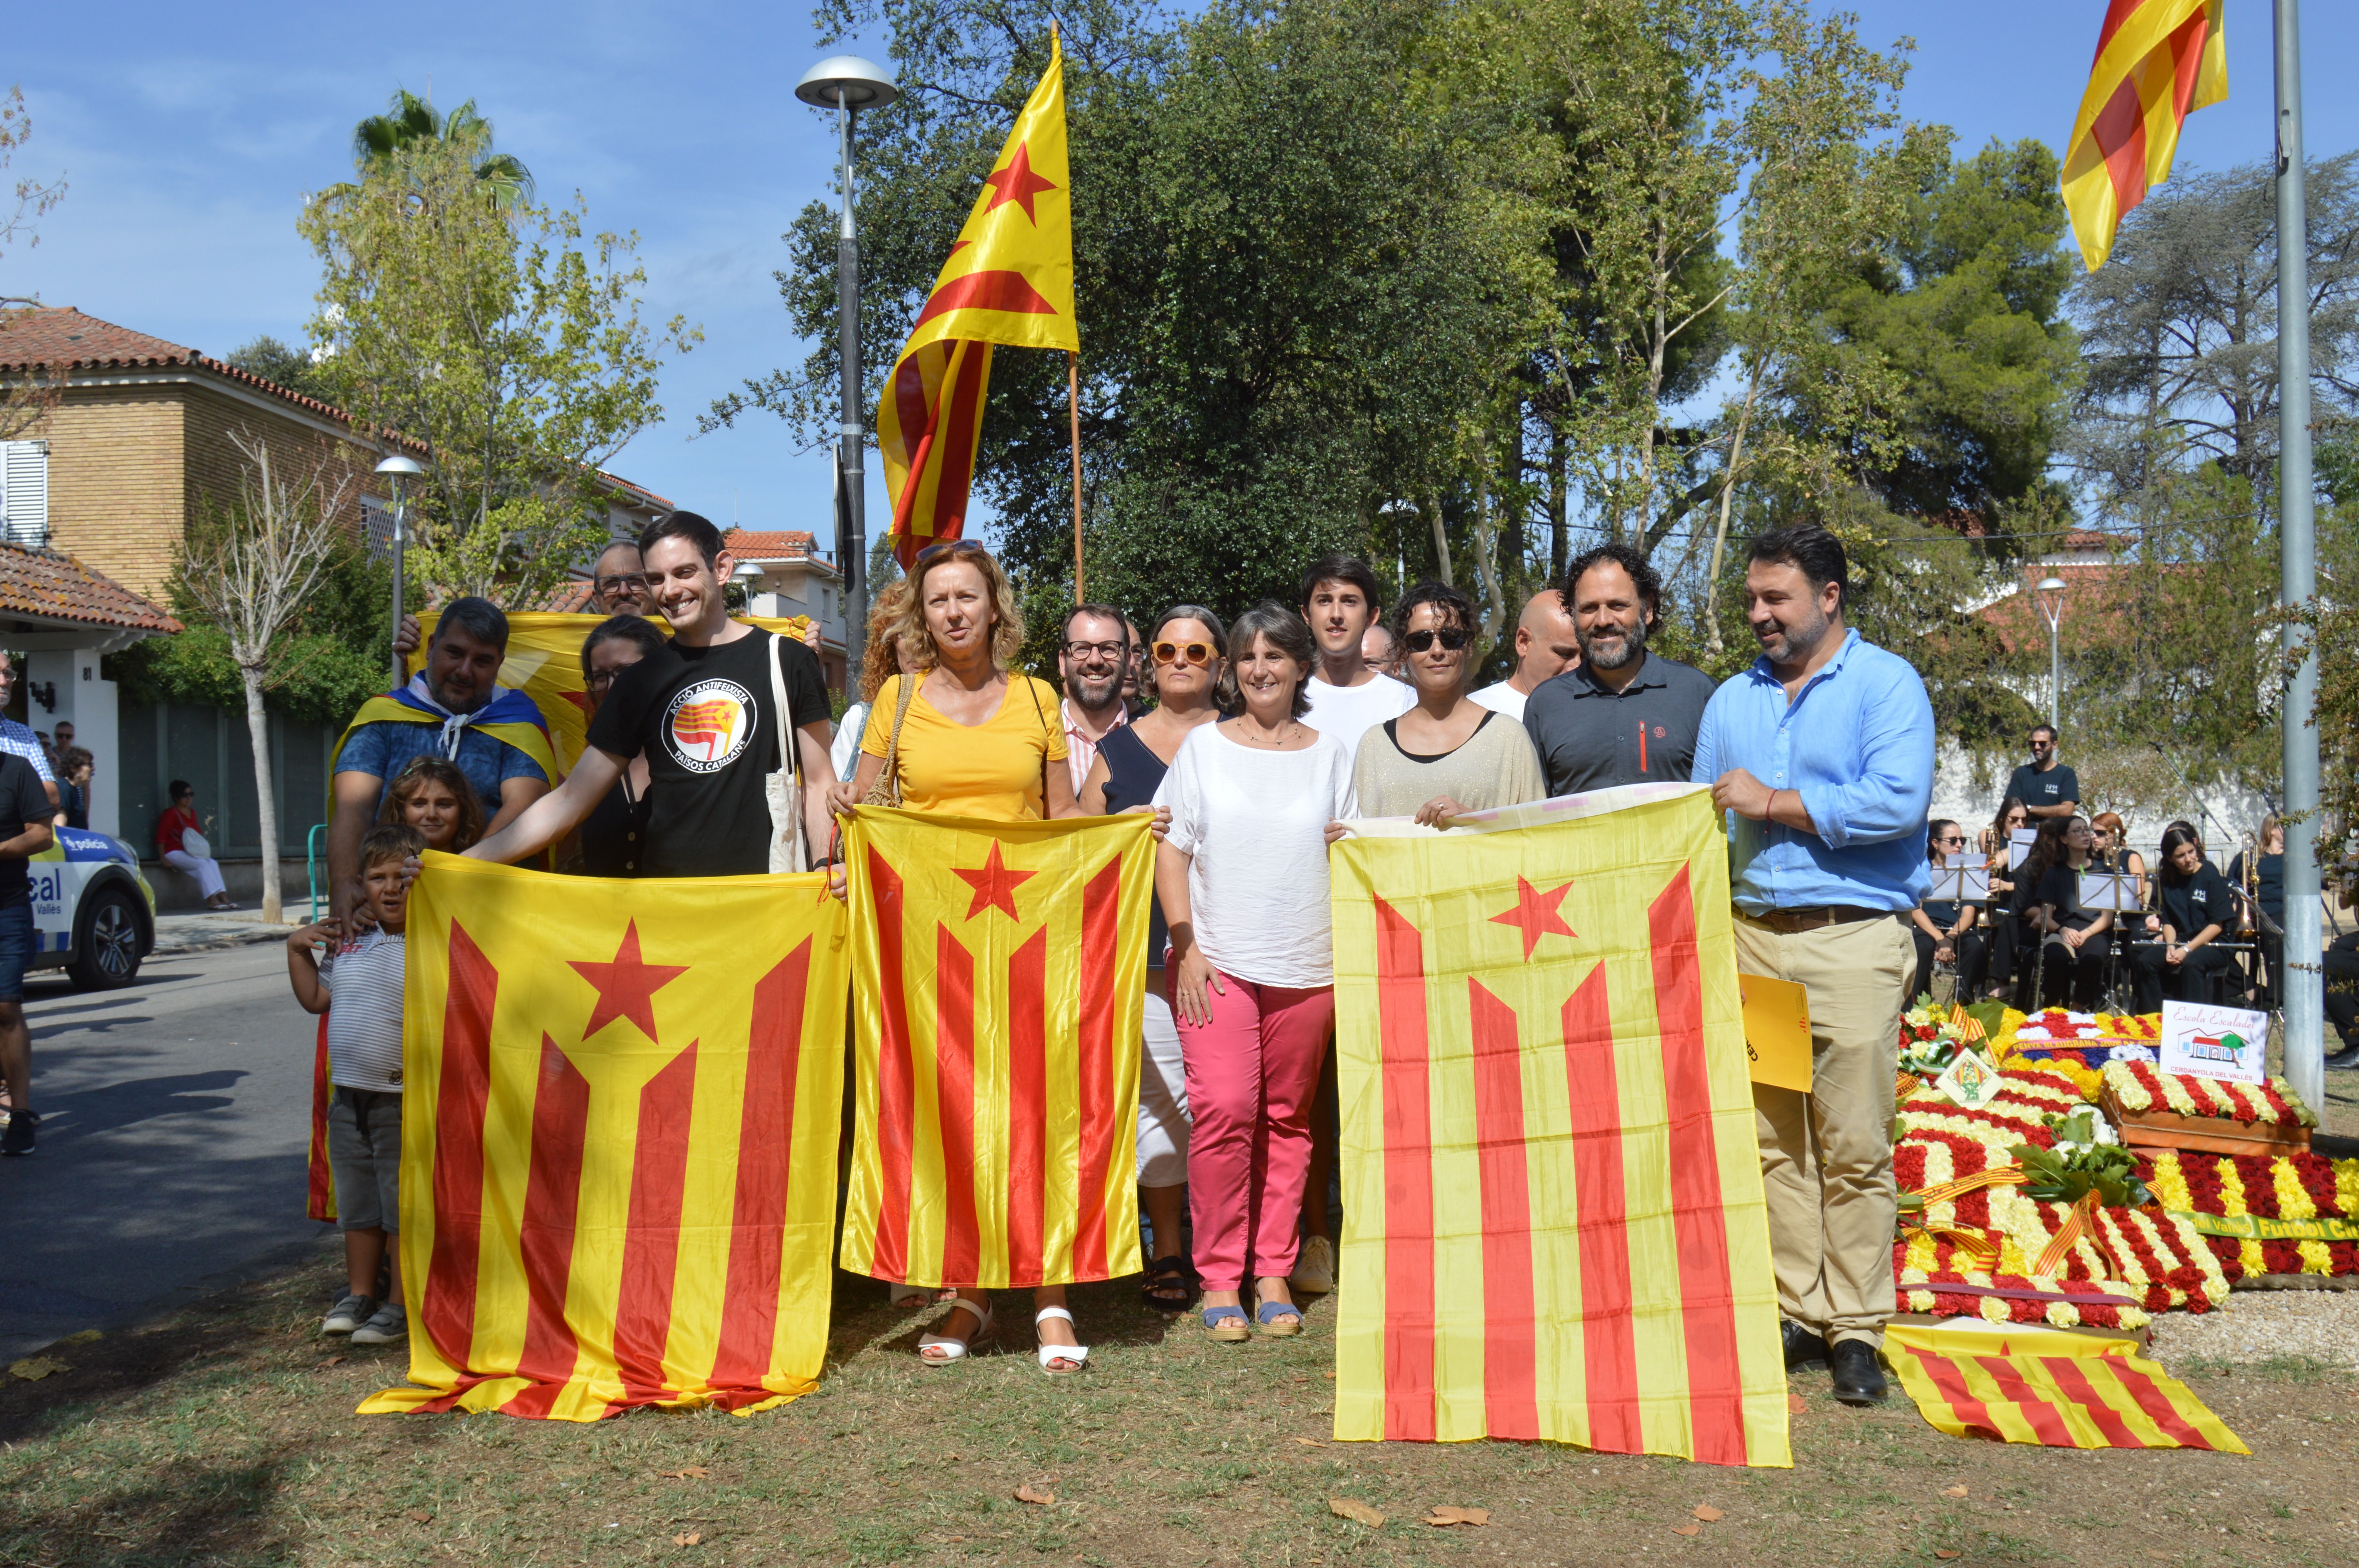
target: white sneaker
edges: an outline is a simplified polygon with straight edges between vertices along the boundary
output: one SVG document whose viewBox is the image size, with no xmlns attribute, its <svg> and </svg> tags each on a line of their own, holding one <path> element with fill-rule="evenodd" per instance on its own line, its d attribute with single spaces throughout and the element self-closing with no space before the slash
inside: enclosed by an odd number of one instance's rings
<svg viewBox="0 0 2359 1568">
<path fill-rule="evenodd" d="M 1297 1264 L 1287 1281 L 1293 1291 L 1315 1294 L 1332 1293 L 1335 1291 L 1334 1252 L 1329 1238 L 1321 1233 L 1305 1239 L 1299 1249 Z"/>
<path fill-rule="evenodd" d="M 321 1333 L 330 1336 L 347 1336 L 353 1334 L 370 1319 L 378 1305 L 372 1298 L 357 1294 L 348 1294 L 336 1303 L 321 1325 Z"/>
<path fill-rule="evenodd" d="M 397 1343 L 407 1337 L 407 1323 L 405 1309 L 398 1303 L 386 1303 L 378 1306 L 374 1314 L 352 1333 L 352 1342 L 356 1345 L 378 1346 Z"/>
</svg>

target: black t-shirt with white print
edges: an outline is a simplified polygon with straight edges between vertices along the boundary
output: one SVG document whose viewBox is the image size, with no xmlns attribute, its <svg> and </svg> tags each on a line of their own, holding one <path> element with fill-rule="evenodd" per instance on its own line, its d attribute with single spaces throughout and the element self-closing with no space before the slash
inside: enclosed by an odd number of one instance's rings
<svg viewBox="0 0 2359 1568">
<path fill-rule="evenodd" d="M 781 764 L 781 732 L 774 708 L 771 661 L 782 651 L 791 730 L 820 721 L 831 714 L 823 674 L 816 657 L 801 643 L 759 632 L 703 648 L 670 644 L 621 671 L 588 730 L 588 743 L 621 760 L 645 752 L 648 761 L 647 848 L 639 874 L 657 877 L 757 874 L 767 871 L 771 821 L 763 780 Z"/>
</svg>

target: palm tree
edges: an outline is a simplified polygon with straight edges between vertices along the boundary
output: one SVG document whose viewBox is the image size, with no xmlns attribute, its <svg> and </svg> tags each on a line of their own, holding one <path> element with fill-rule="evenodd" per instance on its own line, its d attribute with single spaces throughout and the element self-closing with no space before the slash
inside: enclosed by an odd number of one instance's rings
<svg viewBox="0 0 2359 1568">
<path fill-rule="evenodd" d="M 386 114 L 369 116 L 356 125 L 352 141 L 355 163 L 364 174 L 390 164 L 401 151 L 437 141 L 467 148 L 477 179 L 499 208 L 509 211 L 532 200 L 535 188 L 532 175 L 516 157 L 493 150 L 493 128 L 471 99 L 445 116 L 428 101 L 403 89 L 394 93 Z"/>
</svg>

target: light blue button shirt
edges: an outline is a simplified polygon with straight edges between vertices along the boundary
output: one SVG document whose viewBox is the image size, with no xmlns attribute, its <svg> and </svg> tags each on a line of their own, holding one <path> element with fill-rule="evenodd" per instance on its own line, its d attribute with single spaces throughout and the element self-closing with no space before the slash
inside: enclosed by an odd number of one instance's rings
<svg viewBox="0 0 2359 1568">
<path fill-rule="evenodd" d="M 1842 649 L 1805 684 L 1790 704 L 1767 656 L 1718 688 L 1705 710 L 1690 776 L 1702 784 L 1740 767 L 1773 789 L 1795 789 L 1817 833 L 1729 815 L 1733 902 L 1747 914 L 1840 904 L 1902 912 L 1916 907 L 1930 890 L 1925 841 L 1936 746 L 1933 716 L 1921 679 L 1907 661 L 1848 631 Z"/>
</svg>

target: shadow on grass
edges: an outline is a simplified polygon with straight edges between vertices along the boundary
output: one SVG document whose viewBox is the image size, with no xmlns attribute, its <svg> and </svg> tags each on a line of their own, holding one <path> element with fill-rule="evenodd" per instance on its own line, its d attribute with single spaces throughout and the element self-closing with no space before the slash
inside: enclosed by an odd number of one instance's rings
<svg viewBox="0 0 2359 1568">
<path fill-rule="evenodd" d="M 71 1370 L 32 1382 L 0 1378 L 0 1443 L 16 1444 L 45 1434 L 62 1424 L 120 1403 L 157 1385 L 168 1382 L 192 1365 L 223 1357 L 263 1342 L 270 1281 L 256 1281 L 199 1304 L 197 1310 L 174 1313 L 167 1323 L 112 1334 L 80 1345 L 61 1342 L 40 1353 L 67 1364 Z"/>
<path fill-rule="evenodd" d="M 288 1454 L 277 1454 L 215 1465 L 177 1460 L 144 1467 L 114 1487 L 95 1485 L 70 1503 L 28 1512 L 19 1498 L 0 1526 L 0 1562 L 66 1568 L 103 1564 L 110 1568 L 172 1568 L 179 1564 L 257 1563 L 278 1560 L 280 1551 L 271 1518 Z"/>
</svg>

